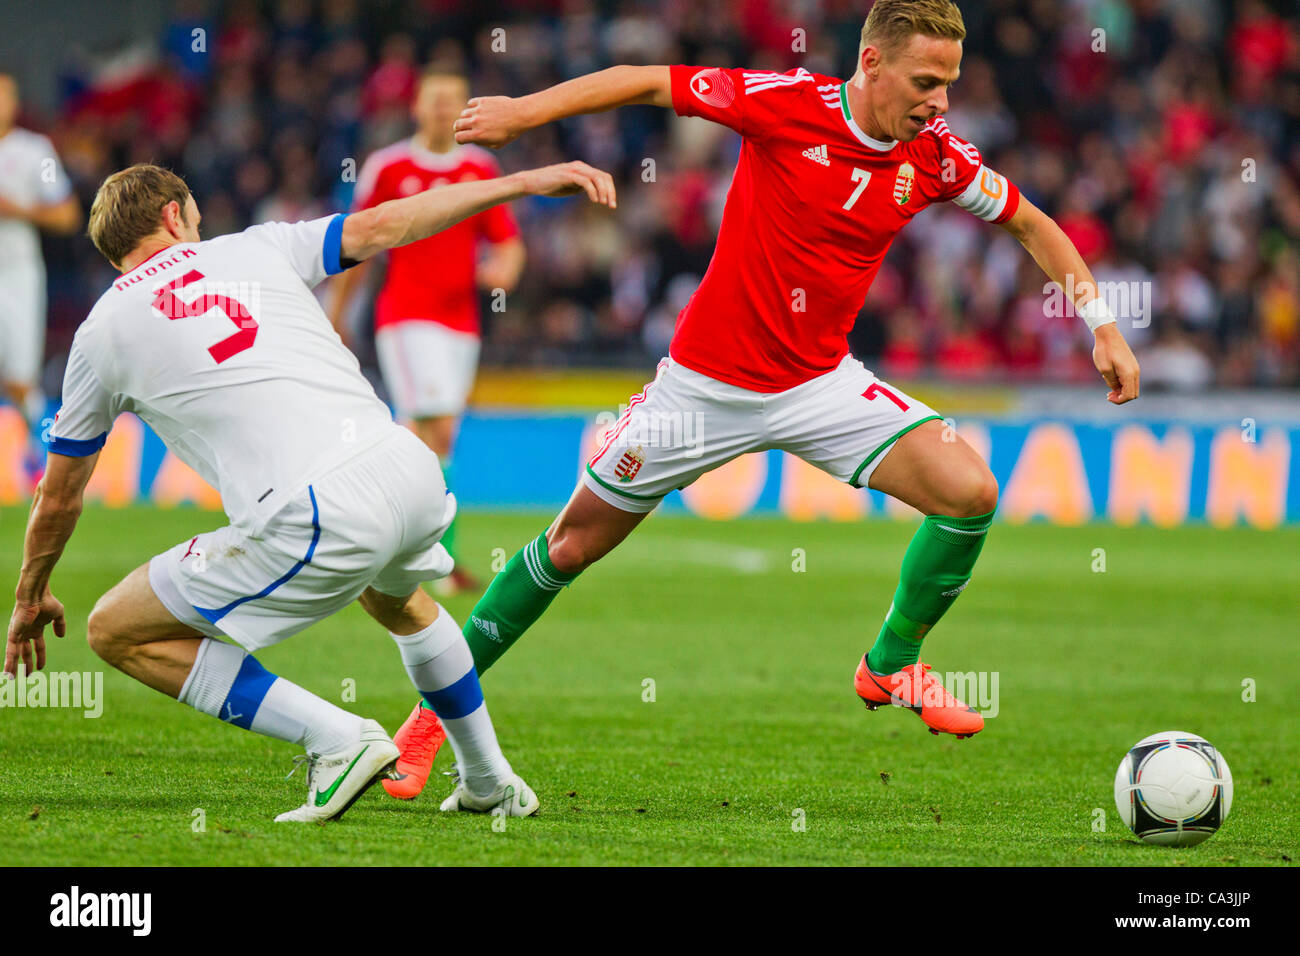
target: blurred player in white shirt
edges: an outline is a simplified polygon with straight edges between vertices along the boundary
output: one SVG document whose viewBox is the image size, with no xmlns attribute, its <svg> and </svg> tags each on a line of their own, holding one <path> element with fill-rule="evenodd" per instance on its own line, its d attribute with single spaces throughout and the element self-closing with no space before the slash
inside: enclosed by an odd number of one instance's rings
<svg viewBox="0 0 1300 956">
<path fill-rule="evenodd" d="M 89 236 L 122 275 L 98 302 L 74 337 L 46 472 L 33 503 L 5 657 L 6 674 L 45 666 L 44 625 L 65 634 L 64 607 L 50 592 L 49 579 L 80 514 L 83 492 L 116 415 L 131 410 L 155 430 L 172 451 L 220 490 L 231 525 L 184 541 L 138 568 L 99 600 L 88 621 L 88 643 L 103 659 L 139 681 L 225 722 L 304 746 L 308 755 L 308 802 L 276 820 L 315 821 L 338 817 L 378 778 L 391 772 L 399 749 L 376 722 L 351 714 L 264 669 L 251 655 L 358 601 L 395 639 L 411 681 L 442 720 L 458 757 L 460 783 L 441 809 L 534 813 L 538 801 L 499 750 L 467 646 L 456 623 L 419 585 L 449 572 L 452 562 L 438 540 L 456 510 L 433 452 L 391 419 L 310 291 L 326 277 L 387 249 L 421 239 L 491 206 L 529 194 L 562 195 L 585 191 L 593 201 L 613 205 L 613 183 L 608 175 L 577 162 L 419 193 L 361 212 L 294 224 L 272 223 L 201 242 L 198 207 L 182 180 L 157 166 L 134 166 L 105 180 L 91 210 Z"/>
<path fill-rule="evenodd" d="M 46 330 L 46 275 L 40 247 L 39 228 L 61 236 L 74 233 L 81 225 L 81 208 L 50 141 L 45 136 L 16 126 L 20 103 L 17 82 L 10 74 L 0 73 L 0 382 L 6 398 L 23 414 L 38 448 L 46 400 L 40 386 Z M 33 455 L 27 466 L 34 479 L 40 463 Z"/>
</svg>

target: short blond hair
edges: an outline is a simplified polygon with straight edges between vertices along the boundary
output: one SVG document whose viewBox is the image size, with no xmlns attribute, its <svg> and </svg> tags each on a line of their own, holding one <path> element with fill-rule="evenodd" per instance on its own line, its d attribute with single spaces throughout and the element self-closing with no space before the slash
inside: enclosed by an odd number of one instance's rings
<svg viewBox="0 0 1300 956">
<path fill-rule="evenodd" d="M 941 39 L 964 40 L 966 32 L 961 12 L 952 0 L 876 0 L 869 13 L 862 29 L 858 57 L 869 45 L 888 53 L 896 49 L 916 34 Z"/>
<path fill-rule="evenodd" d="M 190 192 L 183 179 L 169 170 L 152 164 L 137 164 L 109 176 L 98 189 L 90 211 L 87 233 L 98 250 L 116 267 L 144 239 L 156 232 L 161 225 L 163 208 L 172 201 L 179 202 L 183 221 Z"/>
<path fill-rule="evenodd" d="M 464 68 L 454 61 L 446 60 L 429 62 L 422 70 L 419 79 L 420 85 L 427 81 L 437 79 L 452 79 L 460 82 L 468 87 L 469 83 L 468 76 Z"/>
</svg>

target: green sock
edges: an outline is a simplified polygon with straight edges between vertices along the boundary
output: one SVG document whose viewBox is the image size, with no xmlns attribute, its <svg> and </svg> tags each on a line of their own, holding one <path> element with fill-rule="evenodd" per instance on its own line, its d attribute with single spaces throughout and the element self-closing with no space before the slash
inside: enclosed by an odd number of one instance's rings
<svg viewBox="0 0 1300 956">
<path fill-rule="evenodd" d="M 546 537 L 544 533 L 515 554 L 493 580 L 487 590 L 474 607 L 462 630 L 471 651 L 477 673 L 481 675 L 522 636 L 549 606 L 560 589 L 572 582 L 578 575 L 568 575 L 555 568 L 548 557 Z"/>
<path fill-rule="evenodd" d="M 879 674 L 893 673 L 918 661 L 923 637 L 944 614 L 967 584 L 992 521 L 993 511 L 987 514 L 968 518 L 928 516 L 917 530 L 904 556 L 899 584 L 889 611 L 875 643 L 867 655 L 868 666 Z"/>
<path fill-rule="evenodd" d="M 455 544 L 456 528 L 459 518 L 457 515 L 443 533 L 439 541 L 454 560 L 456 556 Z M 452 484 L 452 468 L 450 460 L 444 460 L 441 465 L 446 486 L 450 491 Z"/>
<path fill-rule="evenodd" d="M 515 554 L 497 575 L 471 612 L 463 627 L 463 632 L 471 650 L 477 671 L 481 675 L 522 636 L 549 606 L 559 591 L 573 581 L 576 576 L 563 573 L 556 569 L 549 559 L 546 538 L 544 533 Z"/>
</svg>

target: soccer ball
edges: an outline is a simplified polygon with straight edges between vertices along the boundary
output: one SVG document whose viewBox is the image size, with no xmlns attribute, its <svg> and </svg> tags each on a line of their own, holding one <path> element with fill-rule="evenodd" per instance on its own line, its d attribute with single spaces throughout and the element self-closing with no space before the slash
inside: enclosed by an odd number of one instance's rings
<svg viewBox="0 0 1300 956">
<path fill-rule="evenodd" d="M 1114 795 L 1119 816 L 1143 842 L 1166 846 L 1193 846 L 1209 838 L 1226 820 L 1231 806 L 1233 789 L 1231 773 L 1224 757 L 1204 738 L 1189 733 L 1170 731 L 1149 736 L 1138 742 L 1122 759 L 1115 776 Z"/>
</svg>

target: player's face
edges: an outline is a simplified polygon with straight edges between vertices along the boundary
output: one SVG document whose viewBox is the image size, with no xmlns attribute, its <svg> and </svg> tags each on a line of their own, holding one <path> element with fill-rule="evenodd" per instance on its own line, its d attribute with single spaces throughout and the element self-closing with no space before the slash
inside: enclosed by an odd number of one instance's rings
<svg viewBox="0 0 1300 956">
<path fill-rule="evenodd" d="M 877 53 L 877 62 L 868 68 L 866 61 L 873 50 L 864 51 L 864 65 L 870 75 L 874 72 L 873 110 L 876 122 L 893 138 L 904 142 L 913 140 L 930 120 L 948 110 L 947 90 L 958 78 L 962 53 L 961 41 L 928 37 L 918 34 L 912 36 L 906 44 L 886 53 Z"/>
<path fill-rule="evenodd" d="M 425 135 L 444 136 L 451 135 L 455 122 L 464 108 L 469 96 L 468 84 L 462 79 L 452 76 L 434 76 L 423 80 L 411 110 L 416 124 Z"/>
</svg>

